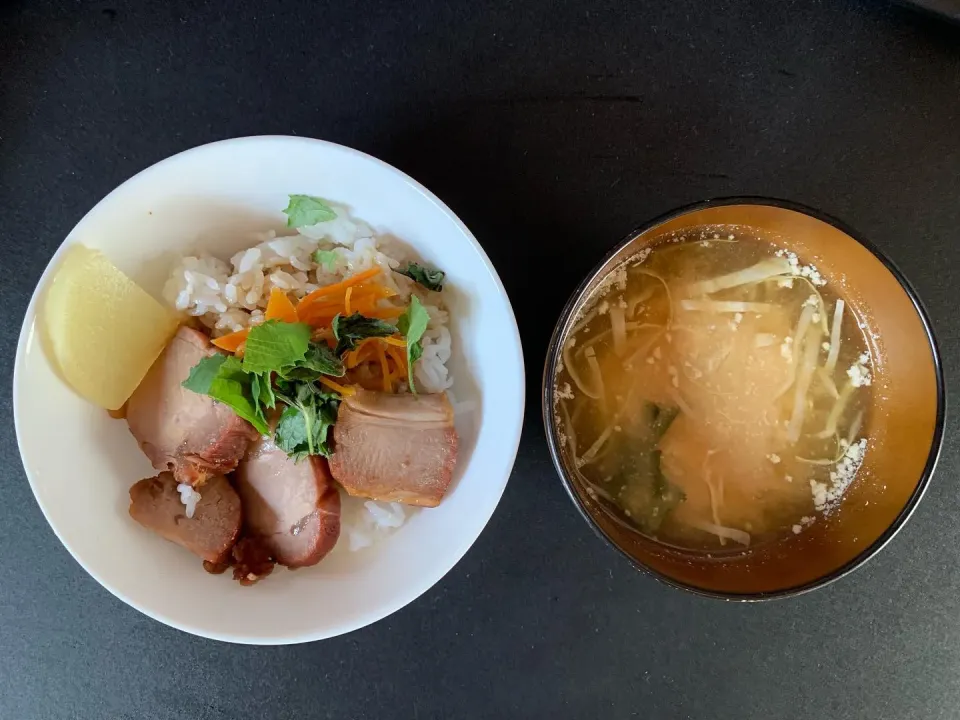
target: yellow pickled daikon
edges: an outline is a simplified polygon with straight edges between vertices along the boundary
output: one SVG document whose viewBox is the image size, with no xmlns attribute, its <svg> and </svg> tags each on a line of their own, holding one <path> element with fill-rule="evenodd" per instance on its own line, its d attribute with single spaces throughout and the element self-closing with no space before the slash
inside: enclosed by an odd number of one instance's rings
<svg viewBox="0 0 960 720">
<path fill-rule="evenodd" d="M 116 411 L 127 401 L 180 324 L 176 314 L 165 307 L 118 269 L 101 252 L 79 245 L 69 249 L 46 291 L 40 315 L 41 329 L 53 362 L 64 379 L 79 395 L 104 408 Z"/>
</svg>

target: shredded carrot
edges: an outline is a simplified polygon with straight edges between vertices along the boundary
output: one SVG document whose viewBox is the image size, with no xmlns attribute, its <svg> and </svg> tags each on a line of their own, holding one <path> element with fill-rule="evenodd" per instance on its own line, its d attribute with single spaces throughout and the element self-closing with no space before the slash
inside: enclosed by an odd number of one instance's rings
<svg viewBox="0 0 960 720">
<path fill-rule="evenodd" d="M 368 317 L 382 319 L 393 319 L 397 318 L 407 310 L 402 307 L 381 307 L 365 313 Z"/>
<path fill-rule="evenodd" d="M 385 349 L 389 360 L 396 368 L 390 372 L 390 377 L 391 383 L 394 381 L 403 381 L 407 379 L 407 373 L 403 356 L 398 356 L 397 350 L 388 346 Z"/>
<path fill-rule="evenodd" d="M 343 308 L 345 293 L 339 293 L 338 297 L 321 299 L 308 306 L 307 310 L 312 313 L 321 313 L 328 310 L 333 311 L 339 311 Z"/>
<path fill-rule="evenodd" d="M 360 278 L 378 270 L 375 268 L 355 275 L 342 282 L 315 291 L 303 299 L 297 307 L 298 319 L 316 328 L 328 326 L 336 315 L 359 313 L 368 317 L 387 320 L 399 317 L 406 308 L 377 306 L 381 300 L 394 297 L 397 293 L 384 285 L 374 282 L 355 282 Z"/>
<path fill-rule="evenodd" d="M 316 330 L 330 329 L 332 320 L 336 313 L 332 313 L 321 315 L 317 315 L 305 313 L 299 313 L 299 321 L 306 324 Z"/>
<path fill-rule="evenodd" d="M 376 309 L 376 305 L 377 299 L 373 297 L 369 296 L 358 300 L 354 295 L 352 301 L 353 311 L 369 317 L 370 312 Z"/>
<path fill-rule="evenodd" d="M 302 299 L 297 307 L 299 317 L 304 320 L 304 313 L 307 313 L 313 305 L 317 304 L 319 299 L 328 297 L 372 278 L 381 272 L 380 267 L 376 267 L 356 274 L 340 282 L 319 288 L 308 294 Z"/>
<path fill-rule="evenodd" d="M 337 293 L 333 296 L 322 299 L 310 304 L 307 308 L 303 309 L 302 313 L 307 313 L 311 316 L 326 314 L 335 314 L 348 305 L 346 314 L 351 314 L 363 305 L 373 309 L 377 300 L 382 299 L 382 293 L 365 291 L 361 286 L 347 288 L 343 294 Z"/>
<path fill-rule="evenodd" d="M 298 317 L 297 310 L 284 291 L 278 288 L 274 287 L 271 291 L 264 317 L 267 321 L 275 319 L 283 322 L 294 323 L 298 321 Z"/>
<path fill-rule="evenodd" d="M 383 391 L 388 393 L 393 391 L 391 378 L 388 367 L 387 359 L 383 343 L 377 343 L 376 347 L 380 366 L 383 377 Z"/>
<path fill-rule="evenodd" d="M 402 374 L 406 374 L 406 356 L 398 350 L 395 346 L 388 345 L 386 349 L 387 352 L 402 372 Z"/>
<path fill-rule="evenodd" d="M 379 359 L 380 355 L 384 353 L 383 344 L 390 346 L 402 348 L 406 348 L 406 343 L 398 338 L 388 337 L 370 337 L 360 341 L 355 348 L 344 355 L 344 363 L 347 369 L 353 369 L 364 362 Z"/>
<path fill-rule="evenodd" d="M 370 358 L 370 351 L 372 344 L 378 339 L 374 338 L 367 338 L 358 343 L 357 347 L 347 353 L 344 357 L 345 366 L 350 370 Z"/>
<path fill-rule="evenodd" d="M 376 301 L 372 298 L 368 298 L 358 301 L 355 294 L 351 299 L 351 309 L 349 313 L 345 313 L 345 307 L 343 299 L 336 303 L 324 303 L 320 305 L 315 304 L 308 309 L 299 313 L 300 321 L 309 324 L 314 327 L 319 327 L 330 324 L 334 316 L 338 314 L 349 314 L 356 312 L 366 315 L 374 309 Z"/>
<path fill-rule="evenodd" d="M 365 292 L 356 287 L 349 297 L 350 309 L 347 310 L 347 314 L 358 312 L 365 315 L 377 308 L 379 301 L 383 299 L 382 294 L 375 292 Z M 345 293 L 342 303 L 338 304 L 328 303 L 325 302 L 323 308 L 329 308 L 327 312 L 346 304 L 347 298 Z"/>
<path fill-rule="evenodd" d="M 341 385 L 321 375 L 318 379 L 320 383 L 325 385 L 344 396 L 350 396 L 354 395 L 356 391 L 353 387 Z"/>
<path fill-rule="evenodd" d="M 393 297 L 398 294 L 393 290 L 384 285 L 374 282 L 369 283 L 362 283 L 356 286 L 357 292 L 366 295 L 372 295 L 379 299 L 383 299 Z"/>
<path fill-rule="evenodd" d="M 245 342 L 249 333 L 249 328 L 244 329 L 228 334 L 212 340 L 213 345 L 228 352 L 235 353 Z"/>
<path fill-rule="evenodd" d="M 333 317 L 339 313 L 342 313 L 343 306 L 342 302 L 335 305 L 327 305 L 319 306 L 315 305 L 305 310 L 298 309 L 298 317 L 301 322 L 305 322 L 316 327 L 324 325 L 329 325 Z"/>
<path fill-rule="evenodd" d="M 375 391 L 379 391 L 381 386 L 381 382 L 379 377 L 375 376 L 368 372 L 359 373 L 357 372 L 353 372 L 350 377 L 352 382 L 367 390 Z M 368 366 L 363 366 L 361 367 L 365 368 Z"/>
<path fill-rule="evenodd" d="M 344 304 L 349 291 L 352 304 L 356 304 L 359 300 L 374 301 L 392 296 L 387 292 L 379 290 L 379 286 L 373 287 L 361 284 L 355 286 L 351 286 L 331 293 L 308 304 L 307 309 L 313 312 L 321 308 L 341 308 Z"/>
</svg>

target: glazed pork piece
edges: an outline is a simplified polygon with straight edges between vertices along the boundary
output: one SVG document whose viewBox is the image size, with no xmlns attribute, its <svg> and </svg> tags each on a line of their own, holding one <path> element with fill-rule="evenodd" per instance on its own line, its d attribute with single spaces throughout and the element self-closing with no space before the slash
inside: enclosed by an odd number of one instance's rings
<svg viewBox="0 0 960 720">
<path fill-rule="evenodd" d="M 355 395 L 344 398 L 339 407 L 338 421 L 334 427 L 335 451 L 330 460 L 330 469 L 333 476 L 349 494 L 384 501 L 431 507 L 439 504 L 451 481 L 457 453 L 458 439 L 454 425 L 453 411 L 446 394 L 392 394 L 367 391 L 358 388 Z"/>
<path fill-rule="evenodd" d="M 232 555 L 233 578 L 244 586 L 251 586 L 272 573 L 275 563 L 272 553 L 260 539 L 255 537 L 242 537 L 233 548 Z M 206 568 L 211 572 L 217 574 L 226 570 L 227 564 L 213 568 Z"/>
<path fill-rule="evenodd" d="M 332 481 L 325 459 L 315 455 L 296 463 L 268 437 L 263 437 L 251 446 L 246 458 L 240 463 L 233 477 L 244 508 L 245 535 L 258 540 L 272 555 L 278 563 L 293 568 L 317 564 L 336 544 L 340 531 L 340 496 Z"/>
<path fill-rule="evenodd" d="M 181 386 L 193 367 L 202 359 L 217 352 L 204 334 L 187 327 L 181 327 L 153 365 L 128 402 L 126 417 L 131 432 L 156 470 L 171 470 L 179 482 L 200 486 L 208 476 L 230 473 L 244 455 L 250 443 L 258 437 L 256 430 L 227 407 L 206 396 L 189 391 Z"/>
<path fill-rule="evenodd" d="M 177 488 L 178 482 L 171 472 L 162 472 L 158 476 L 141 480 L 134 484 L 129 491 L 131 501 L 129 512 L 134 520 L 168 540 L 180 545 L 209 563 L 216 564 L 227 562 L 242 527 L 242 512 L 240 498 L 225 477 L 219 475 L 210 477 L 204 485 L 192 519 L 188 517 Z"/>
</svg>

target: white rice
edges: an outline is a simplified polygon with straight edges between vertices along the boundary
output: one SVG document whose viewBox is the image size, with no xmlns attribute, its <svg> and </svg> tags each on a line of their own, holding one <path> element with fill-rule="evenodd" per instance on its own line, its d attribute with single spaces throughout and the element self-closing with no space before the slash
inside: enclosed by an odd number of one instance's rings
<svg viewBox="0 0 960 720">
<path fill-rule="evenodd" d="M 442 305 L 442 295 L 425 290 L 408 278 L 391 271 L 416 259 L 365 223 L 352 217 L 346 207 L 331 204 L 338 216 L 333 220 L 302 228 L 288 236 L 277 236 L 273 231 L 251 239 L 257 244 L 233 255 L 228 262 L 206 255 L 184 257 L 175 267 L 163 290 L 163 295 L 178 311 L 197 318 L 217 337 L 263 322 L 265 309 L 272 288 L 277 287 L 299 299 L 321 286 L 328 285 L 375 266 L 384 269 L 376 280 L 399 293 L 393 303 L 407 304 L 411 294 L 417 294 L 431 318 L 422 340 L 423 352 L 414 369 L 416 384 L 426 392 L 443 392 L 454 383 L 445 365 L 451 356 L 451 336 L 448 326 L 449 315 Z M 341 526 L 351 552 L 368 547 L 403 524 L 415 510 L 396 503 L 381 503 L 351 498 L 343 495 Z M 313 254 L 318 249 L 334 251 L 336 258 L 331 267 L 323 267 L 314 261 Z M 199 499 L 181 491 L 181 497 L 191 517 Z"/>
<path fill-rule="evenodd" d="M 184 483 L 179 483 L 176 490 L 179 492 L 181 501 L 184 505 L 186 509 L 185 515 L 189 520 L 194 517 L 197 505 L 202 498 L 201 494 L 188 484 Z"/>
<path fill-rule="evenodd" d="M 397 529 L 417 510 L 397 503 L 378 502 L 348 496 L 344 494 L 341 498 L 341 540 L 346 539 L 348 551 L 355 552 L 371 546 Z"/>
</svg>

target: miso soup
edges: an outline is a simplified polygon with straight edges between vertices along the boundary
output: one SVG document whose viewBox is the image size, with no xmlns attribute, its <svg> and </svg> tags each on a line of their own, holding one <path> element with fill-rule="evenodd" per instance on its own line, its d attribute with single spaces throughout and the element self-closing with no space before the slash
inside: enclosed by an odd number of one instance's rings
<svg viewBox="0 0 960 720">
<path fill-rule="evenodd" d="M 861 429 L 868 427 L 873 361 L 857 310 L 814 268 L 792 252 L 741 227 L 710 226 L 662 238 L 617 267 L 590 297 L 565 339 L 556 384 L 555 408 L 563 441 L 584 490 L 621 523 L 659 541 L 686 549 L 708 551 L 732 550 L 801 533 L 822 515 L 838 508 L 869 447 Z"/>
</svg>

